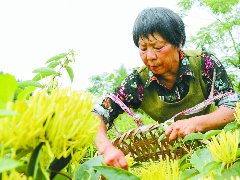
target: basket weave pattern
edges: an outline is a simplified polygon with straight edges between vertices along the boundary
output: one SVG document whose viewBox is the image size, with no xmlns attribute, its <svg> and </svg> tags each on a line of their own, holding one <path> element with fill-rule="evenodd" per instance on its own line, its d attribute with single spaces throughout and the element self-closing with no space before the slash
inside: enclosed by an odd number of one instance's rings
<svg viewBox="0 0 240 180">
<path fill-rule="evenodd" d="M 160 125 L 158 124 L 150 124 L 152 125 L 147 125 L 133 129 L 116 138 L 112 141 L 113 145 L 122 151 L 125 155 L 129 154 L 133 157 L 136 162 L 144 162 L 152 160 L 155 161 L 161 159 L 166 159 L 167 155 L 170 159 L 178 159 L 182 157 L 183 155 L 187 153 L 185 149 L 180 147 L 173 150 L 172 151 L 173 143 L 173 142 L 167 140 L 166 138 L 161 140 L 160 137 L 163 133 L 160 129 Z"/>
</svg>

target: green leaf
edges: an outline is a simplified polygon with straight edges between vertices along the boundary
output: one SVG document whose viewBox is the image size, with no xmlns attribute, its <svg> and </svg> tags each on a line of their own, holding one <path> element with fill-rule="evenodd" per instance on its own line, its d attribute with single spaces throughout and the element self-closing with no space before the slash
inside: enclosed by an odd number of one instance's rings
<svg viewBox="0 0 240 180">
<path fill-rule="evenodd" d="M 65 68 L 71 80 L 71 82 L 73 82 L 74 76 L 74 74 L 72 68 L 70 66 L 66 66 Z"/>
<path fill-rule="evenodd" d="M 22 150 L 17 150 L 16 154 L 15 159 L 18 160 L 30 153 L 32 152 L 32 149 L 28 149 L 24 150 L 26 149 L 20 149 Z"/>
<path fill-rule="evenodd" d="M 115 180 L 140 180 L 140 178 L 133 174 L 128 171 L 124 170 L 123 169 L 110 166 L 94 166 L 94 169 L 101 173 L 103 176 L 110 180 L 114 179 Z"/>
<path fill-rule="evenodd" d="M 159 137 L 158 142 L 160 142 L 164 139 L 166 139 L 166 135 L 164 133 Z"/>
<path fill-rule="evenodd" d="M 31 86 L 29 87 L 28 87 L 23 90 L 18 94 L 17 99 L 21 101 L 22 100 L 26 100 L 36 88 L 36 87 Z"/>
<path fill-rule="evenodd" d="M 36 179 L 37 171 L 38 173 L 39 163 L 39 159 L 41 152 L 41 150 L 43 143 L 40 143 L 34 150 L 31 156 L 30 161 L 28 167 L 28 175 L 32 177 L 34 178 L 32 179 Z"/>
<path fill-rule="evenodd" d="M 61 64 L 61 61 L 54 61 L 50 63 L 49 63 L 47 67 L 51 68 L 55 68 L 57 66 Z"/>
<path fill-rule="evenodd" d="M 88 179 L 90 178 L 90 180 L 98 180 L 101 174 L 97 171 L 95 173 L 94 168 L 94 166 L 101 166 L 103 163 L 103 156 L 97 156 L 93 158 L 92 158 L 89 160 L 78 166 L 77 169 L 75 176 L 75 180 L 79 180 Z"/>
<path fill-rule="evenodd" d="M 191 140 L 203 139 L 204 137 L 205 136 L 201 133 L 190 133 L 192 134 L 188 134 L 188 135 L 184 137 L 183 141 L 185 142 Z"/>
<path fill-rule="evenodd" d="M 185 180 L 189 179 L 194 176 L 200 173 L 195 169 L 194 168 L 192 169 L 188 169 L 182 173 L 181 178 L 182 179 L 184 180 L 187 179 Z"/>
<path fill-rule="evenodd" d="M 240 148 L 238 148 L 237 151 L 236 157 L 239 157 L 240 155 Z"/>
<path fill-rule="evenodd" d="M 43 180 L 49 180 L 49 174 L 40 163 L 38 163 L 38 167 L 39 167 L 37 170 L 37 172 L 36 179 Z"/>
<path fill-rule="evenodd" d="M 238 124 L 237 121 L 234 121 L 229 123 L 224 127 L 225 132 L 226 131 L 230 131 L 234 130 L 238 128 Z"/>
<path fill-rule="evenodd" d="M 50 165 L 49 170 L 51 171 L 50 178 L 51 179 L 53 179 L 58 173 L 59 172 L 69 163 L 71 159 L 71 155 L 70 154 L 67 158 L 61 157 L 60 159 L 56 159 L 55 157 L 55 159 Z"/>
<path fill-rule="evenodd" d="M 211 137 L 216 135 L 220 133 L 221 132 L 223 131 L 221 130 L 209 130 L 211 131 L 207 131 L 204 135 L 204 139 L 209 140 L 207 139 L 211 139 Z"/>
<path fill-rule="evenodd" d="M 38 68 L 34 70 L 33 69 L 33 73 L 46 74 L 57 74 L 57 73 L 53 68 L 45 67 L 40 67 L 42 68 Z"/>
<path fill-rule="evenodd" d="M 193 166 L 196 169 L 200 172 L 204 171 L 203 170 L 204 165 L 205 165 L 210 162 L 214 160 L 210 152 L 207 148 L 202 148 L 204 149 L 199 149 L 195 151 L 190 160 L 190 162 Z"/>
<path fill-rule="evenodd" d="M 187 161 L 188 163 L 187 158 L 191 157 L 190 156 L 190 154 L 184 154 L 186 155 L 182 156 L 180 160 L 178 160 L 178 162 L 181 168 L 186 164 L 188 164 Z M 186 165 L 187 167 L 189 166 L 187 165 Z"/>
<path fill-rule="evenodd" d="M 46 67 L 42 67 L 44 68 L 39 68 L 34 70 L 33 73 L 39 73 L 32 79 L 35 81 L 37 81 L 49 76 L 54 75 L 58 76 L 62 75 L 60 73 L 55 71 L 54 69 Z"/>
<path fill-rule="evenodd" d="M 205 165 L 204 166 L 202 172 L 200 173 L 204 175 L 202 176 L 205 176 L 211 172 L 212 171 L 220 169 L 222 164 L 221 162 L 212 161 L 210 162 Z"/>
<path fill-rule="evenodd" d="M 32 80 L 37 81 L 38 81 L 46 77 L 47 76 L 43 76 L 40 74 L 36 74 L 38 75 L 34 76 Z"/>
<path fill-rule="evenodd" d="M 4 110 L 0 110 L 0 117 L 10 116 L 14 116 L 18 114 L 16 111 Z"/>
<path fill-rule="evenodd" d="M 239 172 L 240 166 L 240 162 L 238 162 L 240 161 L 236 162 L 230 167 L 228 169 L 224 169 L 221 175 L 217 175 L 216 178 L 216 179 L 221 180 L 225 180 L 230 178 L 231 176 L 234 180 L 236 178 L 234 177 L 239 177 L 240 175 L 240 170 Z"/>
<path fill-rule="evenodd" d="M 54 56 L 46 61 L 46 64 L 53 61 L 57 61 L 61 60 L 61 59 L 66 57 L 68 55 L 66 53 L 62 53 L 60 54 L 59 54 L 55 56 Z"/>
<path fill-rule="evenodd" d="M 17 83 L 17 84 L 19 88 L 25 88 L 31 86 L 42 88 L 44 87 L 44 86 L 37 82 L 32 80 L 25 80 L 27 81 L 22 81 Z"/>
<path fill-rule="evenodd" d="M 0 159 L 0 173 L 13 169 L 21 165 L 21 163 L 15 160 L 9 159 Z"/>
<path fill-rule="evenodd" d="M 0 109 L 5 109 L 6 107 L 7 102 L 12 101 L 14 96 L 15 91 L 17 87 L 17 83 L 15 77 L 9 74 L 4 74 L 0 75 L 0 88 L 1 86 L 0 91 Z"/>
<path fill-rule="evenodd" d="M 57 174 L 53 179 L 54 180 L 71 180 L 72 179 L 70 175 L 71 174 L 69 174 L 66 172 L 61 172 L 61 174 Z M 83 178 L 82 180 L 84 180 Z"/>
<path fill-rule="evenodd" d="M 192 164 L 191 163 L 187 163 L 185 164 L 180 167 L 182 171 L 183 171 L 190 168 L 191 166 L 192 168 Z"/>
</svg>

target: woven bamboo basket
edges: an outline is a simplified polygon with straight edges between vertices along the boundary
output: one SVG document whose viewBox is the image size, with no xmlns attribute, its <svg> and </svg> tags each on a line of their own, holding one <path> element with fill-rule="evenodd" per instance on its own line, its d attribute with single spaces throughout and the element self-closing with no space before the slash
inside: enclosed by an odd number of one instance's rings
<svg viewBox="0 0 240 180">
<path fill-rule="evenodd" d="M 112 144 L 119 149 L 126 155 L 129 154 L 133 157 L 136 162 L 146 162 L 151 160 L 156 161 L 160 159 L 164 159 L 165 160 L 167 156 L 171 159 L 179 159 L 190 150 L 191 147 L 184 146 L 184 147 L 173 148 L 174 146 L 174 141 L 169 141 L 169 140 L 165 138 L 163 140 L 162 135 L 163 133 L 160 127 L 162 125 L 158 124 L 150 124 L 152 125 L 147 125 L 136 128 L 131 130 L 116 138 L 112 140 Z"/>
</svg>

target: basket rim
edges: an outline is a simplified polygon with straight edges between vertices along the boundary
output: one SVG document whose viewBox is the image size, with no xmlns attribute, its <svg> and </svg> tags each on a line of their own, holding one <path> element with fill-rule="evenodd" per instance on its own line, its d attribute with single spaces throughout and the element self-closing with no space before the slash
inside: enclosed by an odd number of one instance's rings
<svg viewBox="0 0 240 180">
<path fill-rule="evenodd" d="M 132 138 L 136 136 L 141 133 L 141 134 L 145 134 L 148 133 L 148 132 L 158 128 L 162 125 L 158 123 L 154 123 L 156 124 L 150 124 L 142 126 L 132 129 L 129 130 L 123 134 L 118 137 L 114 138 L 111 142 L 113 143 L 117 141 L 121 141 L 120 142 L 127 140 L 126 139 Z"/>
</svg>

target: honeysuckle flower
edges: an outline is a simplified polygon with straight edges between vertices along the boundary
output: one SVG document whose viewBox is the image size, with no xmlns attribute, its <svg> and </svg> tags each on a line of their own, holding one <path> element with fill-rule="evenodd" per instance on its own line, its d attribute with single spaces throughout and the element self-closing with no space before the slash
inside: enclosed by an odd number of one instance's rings
<svg viewBox="0 0 240 180">
<path fill-rule="evenodd" d="M 142 180 L 155 180 L 159 179 L 164 180 L 176 180 L 180 179 L 181 175 L 181 172 L 179 168 L 179 165 L 177 160 L 169 160 L 169 158 L 165 159 L 167 160 L 161 160 L 158 162 L 152 162 L 149 166 L 149 167 L 145 169 L 141 172 L 140 176 Z"/>
<path fill-rule="evenodd" d="M 36 147 L 39 143 L 40 137 L 44 136 L 45 132 L 43 126 L 46 119 L 50 115 L 48 112 L 47 101 L 47 97 L 42 96 L 38 93 L 28 101 L 17 101 L 14 103 L 8 103 L 8 110 L 16 111 L 18 114 L 14 116 L 7 116 L 0 119 L 0 144 L 5 148 L 9 147 L 14 149 L 15 151 L 19 149 L 32 149 Z"/>
<path fill-rule="evenodd" d="M 50 97 L 51 101 L 49 101 L 48 108 L 52 110 L 52 117 L 47 121 L 45 126 L 46 130 L 46 141 L 49 142 L 48 150 L 53 153 L 55 157 L 59 158 L 64 157 L 66 158 L 68 155 L 72 154 L 75 159 L 77 160 L 82 157 L 90 144 L 92 144 L 97 133 L 100 124 L 100 120 L 95 116 L 93 115 L 91 111 L 93 107 L 93 100 L 91 94 L 86 92 L 71 91 L 70 89 L 64 89 L 62 90 L 55 90 L 51 93 Z"/>
<path fill-rule="evenodd" d="M 3 172 L 1 178 L 3 180 L 34 180 L 30 177 L 27 177 L 24 173 L 20 173 L 13 169 L 13 170 L 7 172 Z"/>
<path fill-rule="evenodd" d="M 127 161 L 128 167 L 132 167 L 134 163 L 134 158 L 129 154 L 125 156 L 125 157 Z"/>
<path fill-rule="evenodd" d="M 23 102 L 17 102 L 9 104 L 9 110 L 14 110 L 18 112 L 18 115 L 4 117 L 0 119 L 0 143 L 3 148 L 11 147 L 15 152 L 20 149 L 34 149 L 38 144 L 43 142 L 49 157 L 53 158 L 54 157 L 58 158 L 72 156 L 75 161 L 79 160 L 85 153 L 89 145 L 92 144 L 97 133 L 100 121 L 97 117 L 93 115 L 91 111 L 93 107 L 93 100 L 90 93 L 82 91 L 74 91 L 69 88 L 63 89 L 56 89 L 49 95 L 46 90 L 41 90 L 32 96 L 29 101 Z"/>
<path fill-rule="evenodd" d="M 239 131 L 237 130 L 234 132 L 227 131 L 229 132 L 222 131 L 219 135 L 218 137 L 214 136 L 213 136 L 211 141 L 207 146 L 207 147 L 210 151 L 215 161 L 220 162 L 225 162 L 227 165 L 228 166 L 230 165 L 237 160 L 237 152 L 239 140 Z"/>
<path fill-rule="evenodd" d="M 235 111 L 236 111 L 234 115 L 236 119 L 236 120 L 240 125 L 240 102 L 237 102 Z"/>
</svg>

